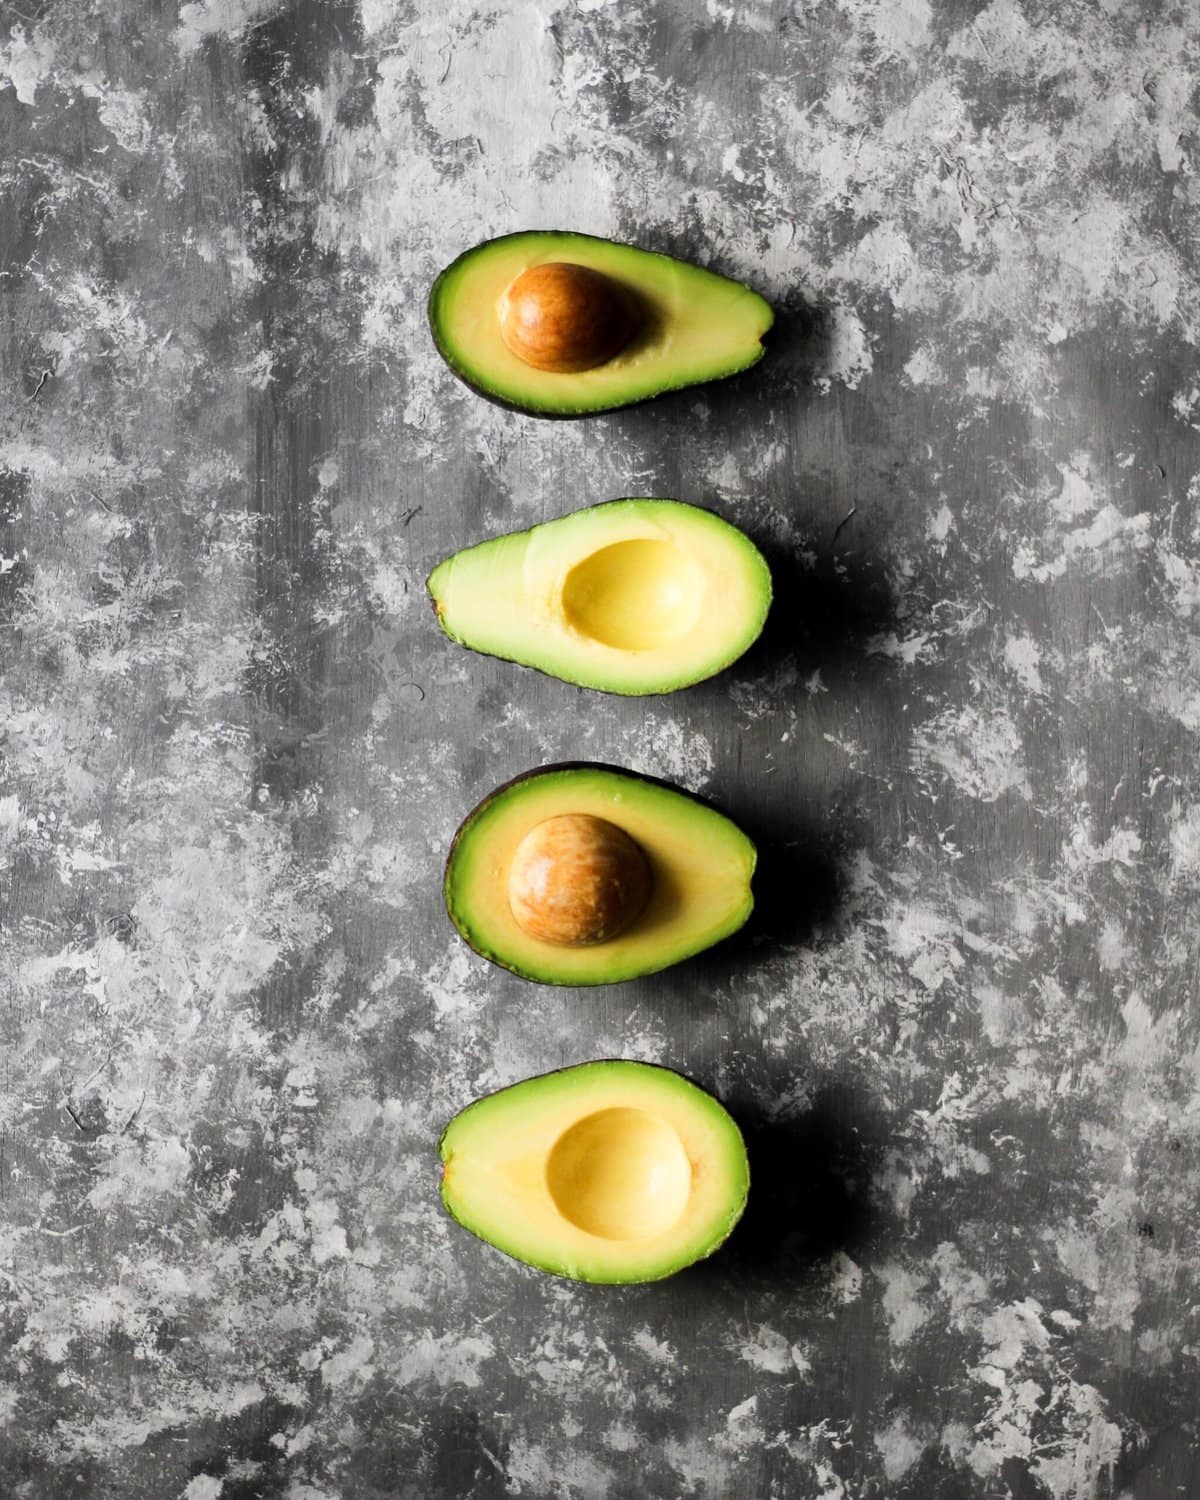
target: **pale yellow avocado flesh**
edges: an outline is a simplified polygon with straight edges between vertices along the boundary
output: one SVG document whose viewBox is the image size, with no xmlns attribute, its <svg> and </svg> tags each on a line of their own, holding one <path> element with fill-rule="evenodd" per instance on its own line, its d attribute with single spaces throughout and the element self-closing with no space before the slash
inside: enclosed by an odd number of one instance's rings
<svg viewBox="0 0 1200 1500">
<path fill-rule="evenodd" d="M 760 552 L 741 531 L 712 512 L 674 500 L 626 499 L 593 506 L 523 532 L 510 533 L 454 554 L 435 569 L 427 582 L 442 628 L 450 638 L 473 649 L 533 667 L 573 683 L 628 695 L 671 691 L 709 677 L 735 661 L 760 634 L 771 602 L 771 574 Z"/>
<path fill-rule="evenodd" d="M 449 917 L 472 948 L 499 965 L 537 982 L 570 986 L 615 983 L 661 970 L 714 944 L 742 926 L 753 908 L 751 881 L 756 861 L 755 845 L 728 817 L 680 790 L 638 775 L 603 766 L 580 765 L 543 769 L 500 788 L 469 815 L 458 832 L 447 863 L 444 893 Z M 509 903 L 509 876 L 516 848 L 532 828 L 562 813 L 586 814 L 616 824 L 638 844 L 651 869 L 649 902 L 631 925 L 610 940 L 581 947 L 564 947 L 537 940 L 519 926 Z"/>
<path fill-rule="evenodd" d="M 556 1274 L 593 1282 L 633 1282 L 660 1279 L 711 1252 L 727 1237 L 745 1204 L 750 1179 L 745 1147 L 735 1122 L 715 1099 L 676 1073 L 647 1064 L 619 1060 L 589 1063 L 525 1081 L 476 1102 L 456 1116 L 442 1136 L 443 1200 L 451 1215 L 472 1232 L 515 1258 Z"/>
<path fill-rule="evenodd" d="M 458 376 L 483 394 L 534 414 L 570 416 L 613 409 L 671 390 L 736 373 L 756 363 L 764 354 L 762 339 L 774 321 L 770 305 L 749 287 L 689 262 L 601 238 L 561 231 L 524 231 L 492 240 L 469 249 L 439 275 L 430 294 L 429 321 L 439 350 Z M 549 372 L 528 365 L 508 348 L 500 333 L 500 303 L 513 282 L 531 267 L 552 262 L 579 264 L 611 278 L 636 298 L 644 316 L 641 329 L 626 347 L 602 365 L 575 373 Z"/>
</svg>

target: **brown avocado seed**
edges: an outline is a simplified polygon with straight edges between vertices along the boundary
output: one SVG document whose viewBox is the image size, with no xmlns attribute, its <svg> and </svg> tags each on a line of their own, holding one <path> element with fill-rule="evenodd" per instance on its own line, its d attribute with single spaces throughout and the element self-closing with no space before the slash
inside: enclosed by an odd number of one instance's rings
<svg viewBox="0 0 1200 1500">
<path fill-rule="evenodd" d="M 556 815 L 533 827 L 519 843 L 513 855 L 508 878 L 509 903 L 516 922 L 529 937 L 560 947 L 583 947 L 605 942 L 626 930 L 646 908 L 652 877 L 643 849 L 622 829 L 609 821 L 587 814 Z"/>
<path fill-rule="evenodd" d="M 630 341 L 635 326 L 629 299 L 611 278 L 584 265 L 553 262 L 532 266 L 517 277 L 498 302 L 501 337 L 510 351 L 525 363 L 540 370 L 557 373 L 572 373 L 591 369 L 611 359 Z"/>
</svg>

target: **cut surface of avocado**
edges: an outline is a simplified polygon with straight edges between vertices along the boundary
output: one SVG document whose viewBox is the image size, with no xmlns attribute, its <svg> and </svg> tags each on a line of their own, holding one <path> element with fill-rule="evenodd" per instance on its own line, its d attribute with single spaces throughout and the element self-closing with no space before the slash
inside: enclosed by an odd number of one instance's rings
<svg viewBox="0 0 1200 1500">
<path fill-rule="evenodd" d="M 477 651 L 516 662 L 580 685 L 626 695 L 670 692 L 710 677 L 734 662 L 761 633 L 772 597 L 770 572 L 763 556 L 744 533 L 714 513 L 673 499 L 625 499 L 592 506 L 525 531 L 506 534 L 460 551 L 439 564 L 427 579 L 440 626 L 451 639 Z"/>
<path fill-rule="evenodd" d="M 710 1254 L 727 1238 L 744 1209 L 749 1185 L 748 1157 L 738 1126 L 716 1099 L 674 1071 L 641 1062 L 616 1060 L 591 1062 L 525 1080 L 474 1102 L 453 1118 L 441 1137 L 442 1199 L 451 1216 L 477 1236 L 516 1259 L 557 1275 L 595 1283 L 645 1282 L 663 1278 Z"/>
<path fill-rule="evenodd" d="M 761 296 L 743 284 L 685 261 L 601 238 L 562 231 L 523 231 L 484 242 L 465 252 L 437 277 L 429 298 L 428 317 L 435 344 L 454 373 L 479 393 L 532 415 L 579 416 L 625 406 L 671 390 L 734 374 L 756 363 L 763 355 L 762 339 L 774 320 L 771 307 Z M 612 285 L 624 324 L 614 336 L 615 352 L 586 368 L 539 368 L 515 351 L 525 345 L 504 336 L 512 292 L 528 272 L 544 266 L 579 269 Z"/>
<path fill-rule="evenodd" d="M 447 863 L 444 888 L 447 911 L 460 934 L 475 951 L 500 966 L 536 982 L 568 986 L 615 983 L 659 971 L 711 946 L 743 926 L 753 907 L 751 881 L 756 861 L 755 845 L 728 817 L 682 790 L 627 771 L 600 765 L 551 766 L 525 775 L 497 789 L 466 817 L 455 838 Z M 623 879 L 620 853 L 632 843 L 650 875 L 634 906 L 610 882 Z M 556 820 L 572 823 L 571 838 L 545 841 L 551 853 L 529 872 L 526 856 L 540 829 Z M 543 904 L 541 925 L 524 920 L 531 895 Z M 621 913 L 611 937 L 595 913 L 608 910 Z M 610 826 L 617 837 L 604 838 Z"/>
</svg>

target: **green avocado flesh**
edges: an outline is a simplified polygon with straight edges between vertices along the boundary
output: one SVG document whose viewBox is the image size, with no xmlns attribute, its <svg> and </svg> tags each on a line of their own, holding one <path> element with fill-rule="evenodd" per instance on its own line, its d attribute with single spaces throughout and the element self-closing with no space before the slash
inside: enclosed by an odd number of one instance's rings
<svg viewBox="0 0 1200 1500">
<path fill-rule="evenodd" d="M 428 314 L 435 345 L 454 373 L 480 394 L 536 416 L 579 416 L 629 405 L 675 389 L 731 375 L 756 364 L 764 352 L 761 340 L 774 321 L 771 306 L 749 287 L 685 261 L 592 236 L 557 231 L 524 231 L 484 242 L 465 252 L 439 275 L 430 294 Z M 578 264 L 613 279 L 640 310 L 639 328 L 627 345 L 599 366 L 572 373 L 542 371 L 512 353 L 501 336 L 498 303 L 517 277 L 532 267 L 548 263 Z"/>
<path fill-rule="evenodd" d="M 468 815 L 457 833 L 447 862 L 444 891 L 448 914 L 461 935 L 476 952 L 500 966 L 536 982 L 567 986 L 611 984 L 662 970 L 713 945 L 743 926 L 753 907 L 751 880 L 756 861 L 756 847 L 729 818 L 683 791 L 626 771 L 589 764 L 549 767 L 520 777 L 495 791 Z M 650 887 L 646 904 L 628 927 L 605 940 L 571 948 L 534 937 L 518 923 L 510 903 L 510 874 L 518 847 L 533 829 L 563 815 L 580 815 L 614 825 L 638 845 L 650 869 Z"/>
<path fill-rule="evenodd" d="M 427 579 L 441 628 L 451 639 L 477 651 L 532 667 L 572 683 L 624 695 L 666 693 L 712 676 L 734 662 L 760 634 L 771 602 L 771 577 L 761 553 L 741 531 L 713 513 L 675 500 L 625 499 L 590 507 L 530 529 L 479 543 L 444 560 Z"/>
<path fill-rule="evenodd" d="M 593 1283 L 633 1283 L 663 1279 L 715 1251 L 727 1238 L 744 1210 L 750 1184 L 745 1144 L 735 1122 L 717 1100 L 677 1073 L 638 1061 L 595 1061 L 525 1080 L 470 1104 L 451 1121 L 441 1137 L 442 1201 L 452 1217 L 478 1237 L 516 1259 L 556 1275 Z"/>
</svg>

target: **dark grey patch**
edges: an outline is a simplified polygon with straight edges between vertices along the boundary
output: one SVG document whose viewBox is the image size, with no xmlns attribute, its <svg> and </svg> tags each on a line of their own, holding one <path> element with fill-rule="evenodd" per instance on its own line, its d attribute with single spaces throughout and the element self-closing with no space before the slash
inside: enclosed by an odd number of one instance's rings
<svg viewBox="0 0 1200 1500">
<path fill-rule="evenodd" d="M 4 570 L 0 575 L 0 623 L 5 621 L 28 575 L 29 564 L 25 552 L 24 538 L 26 534 L 25 511 L 29 502 L 30 478 L 26 472 L 0 467 L 0 565 Z"/>
<path fill-rule="evenodd" d="M 256 1128 L 249 1143 L 238 1151 L 230 1150 L 225 1133 L 203 1121 L 192 1133 L 188 1143 L 193 1159 L 191 1180 L 198 1195 L 218 1195 L 221 1206 L 209 1212 L 212 1231 L 234 1238 L 257 1235 L 272 1215 L 297 1196 L 294 1167 L 278 1159 L 278 1149 Z"/>
<path fill-rule="evenodd" d="M 433 1460 L 430 1477 L 434 1496 L 444 1497 L 461 1496 L 466 1500 L 496 1500 L 512 1493 L 506 1478 L 504 1466 L 508 1447 L 493 1423 L 485 1422 L 479 1413 L 468 1409 L 453 1409 L 431 1414 L 426 1423 L 426 1430 L 433 1449 Z"/>
<path fill-rule="evenodd" d="M 943 1450 L 934 1446 L 927 1449 L 910 1469 L 893 1484 L 876 1479 L 868 1480 L 863 1491 L 864 1496 L 878 1496 L 878 1500 L 928 1500 L 931 1495 L 940 1500 L 990 1500 L 993 1492 L 986 1490 L 977 1478 L 968 1479 Z M 1044 1489 L 1035 1487 L 1031 1492 L 1020 1488 L 994 1492 L 998 1500 L 1038 1500 L 1046 1500 Z"/>
<path fill-rule="evenodd" d="M 136 942 L 138 925 L 131 911 L 125 910 L 119 910 L 110 914 L 104 921 L 104 928 L 111 935 L 127 946 L 133 946 Z"/>
<path fill-rule="evenodd" d="M 10 1500 L 77 1500 L 121 1500 L 101 1460 L 82 1458 L 69 1463 L 56 1464 L 51 1473 L 40 1445 L 30 1441 L 28 1435 L 15 1433 L 0 1445 L 0 1492 Z M 31 1417 L 38 1411 L 31 1403 L 25 1403 L 25 1412 Z"/>
<path fill-rule="evenodd" d="M 330 632 L 316 619 L 316 607 L 331 581 L 325 538 L 331 535 L 330 496 L 316 482 L 319 461 L 336 449 L 357 377 L 346 368 L 358 321 L 356 280 L 334 254 L 316 245 L 313 206 L 323 158 L 319 129 L 303 102 L 305 89 L 324 83 L 331 41 L 348 47 L 360 60 L 350 86 L 357 117 L 370 106 L 373 72 L 362 59 L 360 25 L 355 5 L 307 3 L 289 7 L 252 29 L 242 50 L 247 80 L 255 90 L 277 144 L 251 154 L 248 230 L 262 278 L 255 305 L 273 366 L 272 388 L 259 399 L 255 423 L 254 496 L 260 519 L 256 582 L 265 635 L 246 686 L 257 703 L 260 738 L 255 785 L 288 802 L 319 773 L 321 736 L 332 709 L 328 696 L 341 677 Z"/>
<path fill-rule="evenodd" d="M 1012 1457 L 1004 1460 L 1000 1467 L 1000 1477 L 1006 1487 L 1005 1494 L 1015 1500 L 1045 1500 L 1046 1489 L 1034 1476 L 1027 1461 L 1023 1459 Z M 1100 1493 L 1113 1493 L 1107 1486 Z"/>
<path fill-rule="evenodd" d="M 63 1096 L 62 1105 L 63 1109 L 78 1133 L 82 1142 L 91 1143 L 109 1130 L 109 1117 L 103 1100 L 95 1094 L 82 1097 Z"/>
<path fill-rule="evenodd" d="M 288 966 L 276 966 L 255 992 L 255 1002 L 258 1013 L 264 1025 L 284 1036 L 293 1036 L 303 1027 L 308 999 L 318 983 L 320 971 L 319 955 L 314 955 L 304 960 L 299 960 Z"/>
<path fill-rule="evenodd" d="M 504 1473 L 509 1446 L 499 1423 L 449 1395 L 444 1404 L 425 1406 L 415 1394 L 392 1388 L 384 1376 L 376 1376 L 358 1396 L 354 1406 L 355 1420 L 361 1439 L 345 1467 L 345 1480 L 359 1500 L 499 1500 L 510 1493 Z"/>
<path fill-rule="evenodd" d="M 291 1434 L 300 1426 L 296 1409 L 269 1398 L 232 1418 L 206 1424 L 208 1430 L 195 1446 L 202 1453 L 187 1465 L 188 1480 L 206 1474 L 222 1478 L 221 1500 L 280 1500 L 290 1487 L 294 1466 L 283 1448 L 272 1440 L 278 1433 Z M 154 1446 L 165 1446 L 161 1438 Z"/>
<path fill-rule="evenodd" d="M 1174 1500 L 1195 1500 L 1200 1494 L 1200 1430 L 1192 1413 L 1188 1412 L 1154 1425 L 1141 1442 L 1129 1442 L 1114 1475 L 1114 1493 L 1130 1496 L 1134 1500 Z"/>
</svg>

